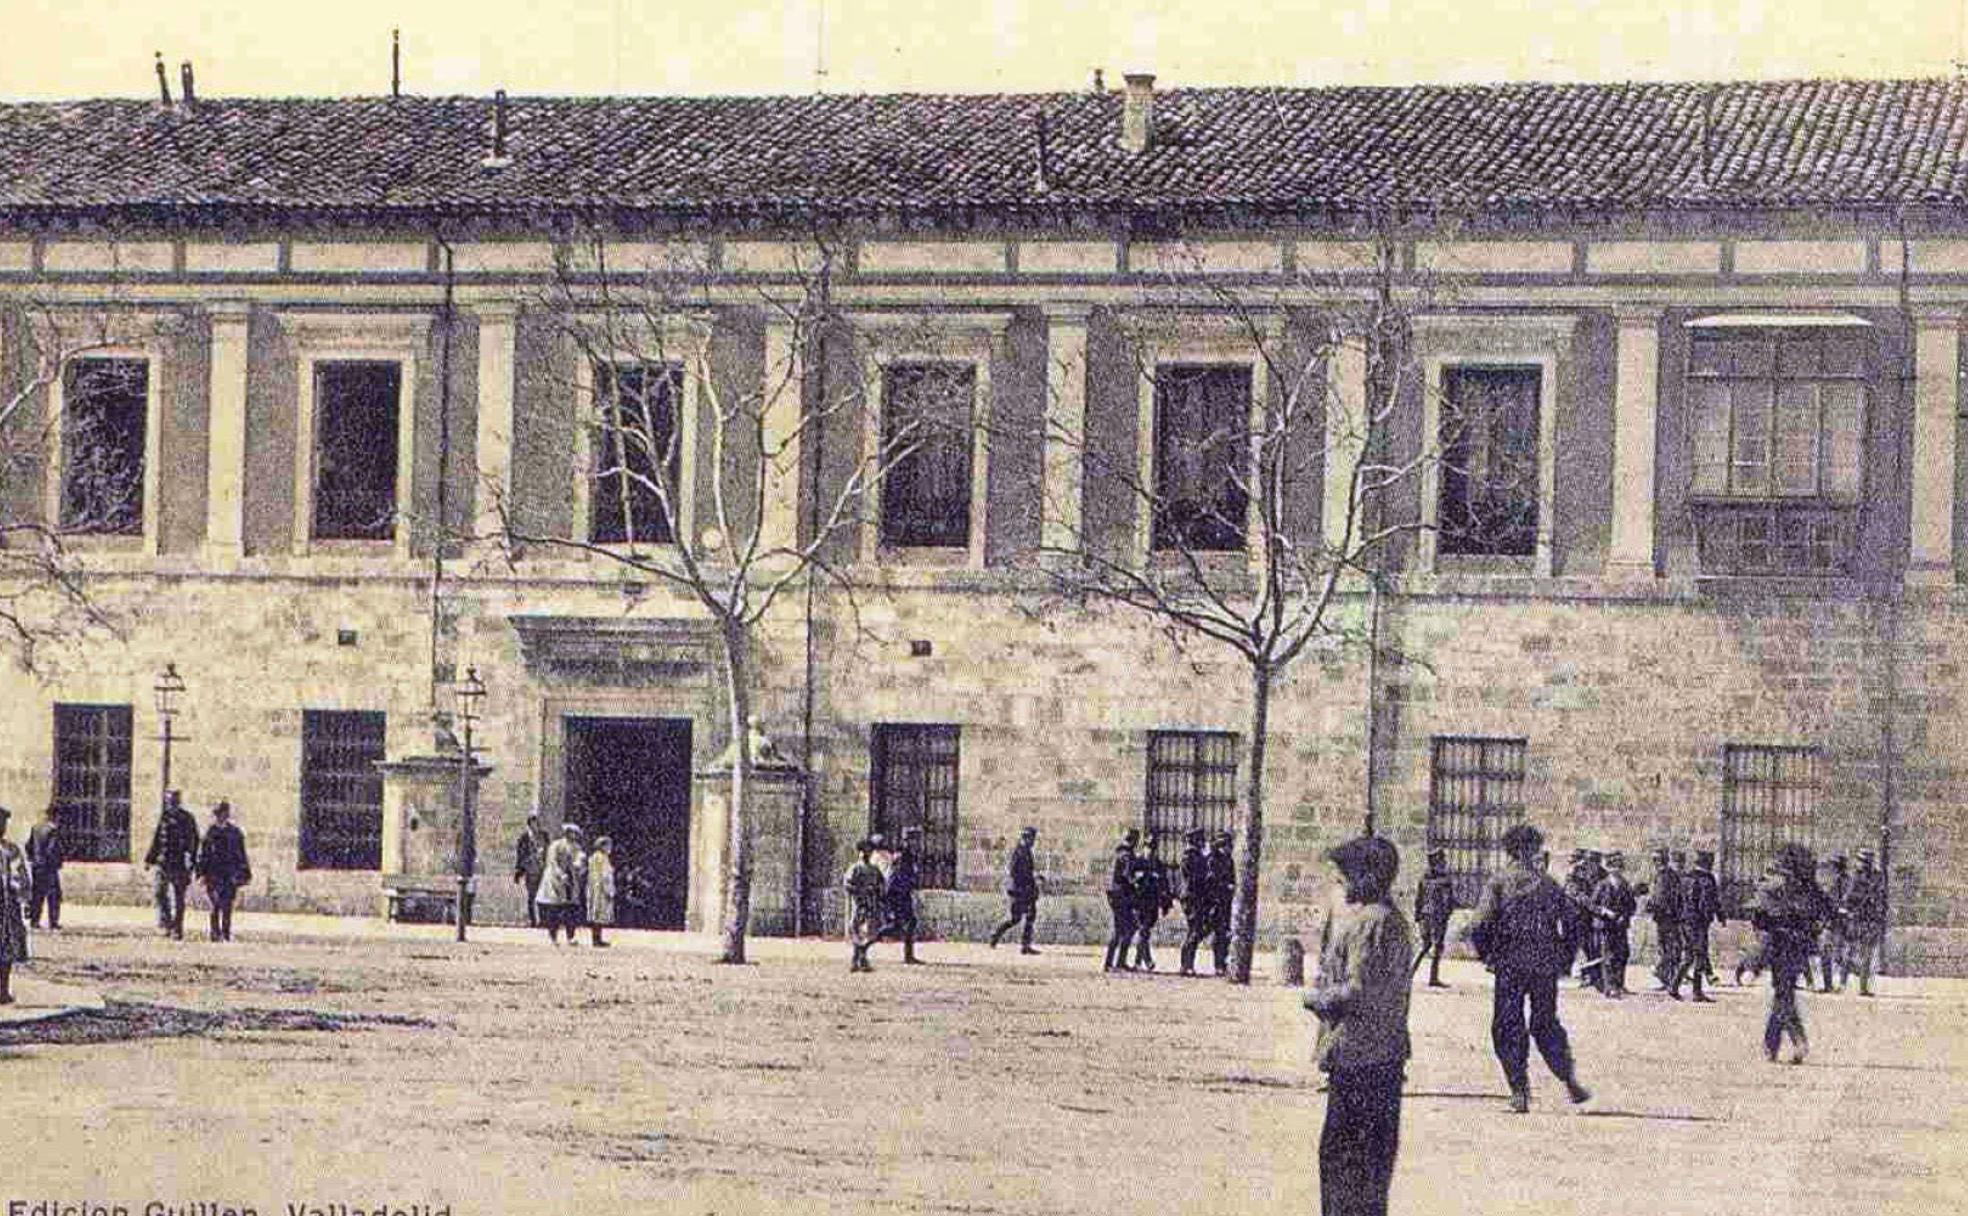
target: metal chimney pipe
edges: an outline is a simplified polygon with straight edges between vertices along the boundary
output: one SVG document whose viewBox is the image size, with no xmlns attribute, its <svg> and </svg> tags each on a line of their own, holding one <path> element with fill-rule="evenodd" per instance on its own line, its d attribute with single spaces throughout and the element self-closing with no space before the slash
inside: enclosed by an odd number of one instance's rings
<svg viewBox="0 0 1968 1216">
<path fill-rule="evenodd" d="M 172 100 L 168 86 L 168 78 L 160 50 L 155 54 L 155 71 L 159 86 L 161 103 L 167 108 L 171 106 Z"/>
<path fill-rule="evenodd" d="M 391 98 L 400 98 L 401 80 L 400 29 L 392 29 L 391 72 Z"/>
<path fill-rule="evenodd" d="M 193 70 L 192 64 L 189 60 L 181 62 L 181 91 L 183 100 L 188 108 L 195 105 Z"/>
</svg>

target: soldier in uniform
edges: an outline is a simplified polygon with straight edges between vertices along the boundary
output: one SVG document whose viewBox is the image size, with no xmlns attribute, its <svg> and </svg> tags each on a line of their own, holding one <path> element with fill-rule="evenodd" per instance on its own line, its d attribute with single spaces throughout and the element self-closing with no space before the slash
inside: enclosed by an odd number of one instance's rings
<svg viewBox="0 0 1968 1216">
<path fill-rule="evenodd" d="M 1597 940 L 1596 919 L 1592 913 L 1592 894 L 1604 870 L 1597 864 L 1596 855 L 1585 849 L 1576 849 L 1572 854 L 1570 867 L 1562 888 L 1572 906 L 1574 921 L 1574 937 L 1580 957 L 1580 987 L 1598 987 L 1598 961 L 1601 955 Z"/>
<path fill-rule="evenodd" d="M 1858 865 L 1852 876 L 1844 907 L 1850 971 L 1856 972 L 1860 983 L 1859 996 L 1872 997 L 1871 985 L 1878 952 L 1883 942 L 1886 924 L 1886 895 L 1883 873 L 1875 867 L 1873 850 L 1860 848 L 1857 855 Z"/>
<path fill-rule="evenodd" d="M 183 808 L 179 790 L 167 791 L 163 809 L 145 859 L 146 867 L 155 867 L 154 892 L 160 929 L 169 936 L 182 940 L 186 893 L 196 868 L 200 839 L 199 831 L 191 814 Z"/>
<path fill-rule="evenodd" d="M 1179 870 L 1182 908 L 1185 916 L 1185 934 L 1180 957 L 1180 975 L 1191 976 L 1195 974 L 1194 966 L 1197 949 L 1210 932 L 1209 862 L 1204 850 L 1206 835 L 1203 829 L 1197 828 L 1187 832 Z"/>
<path fill-rule="evenodd" d="M 1145 846 L 1135 858 L 1131 883 L 1134 898 L 1135 938 L 1135 967 L 1151 972 L 1156 969 L 1152 953 L 1152 932 L 1160 917 L 1170 909 L 1173 900 L 1167 868 L 1158 855 L 1159 836 L 1151 831 Z"/>
<path fill-rule="evenodd" d="M 882 907 L 885 884 L 880 870 L 871 859 L 876 846 L 870 839 L 864 839 L 857 844 L 858 860 L 844 875 L 844 887 L 849 907 L 848 937 L 851 948 L 850 972 L 870 972 L 872 968 L 867 956 L 869 948 L 878 936 L 882 922 Z"/>
<path fill-rule="evenodd" d="M 525 829 L 518 839 L 515 848 L 514 882 L 523 888 L 528 927 L 538 927 L 538 913 L 534 897 L 539 889 L 545 868 L 545 855 L 552 840 L 540 823 L 539 815 L 537 811 L 528 814 Z"/>
<path fill-rule="evenodd" d="M 1457 905 L 1455 896 L 1453 879 L 1448 870 L 1444 850 L 1432 850 L 1427 855 L 1427 869 L 1418 883 L 1415 901 L 1415 922 L 1420 938 L 1420 948 L 1413 961 L 1411 974 L 1419 970 L 1423 956 L 1429 959 L 1430 976 L 1427 982 L 1429 987 L 1446 987 L 1439 974 L 1450 918 Z"/>
<path fill-rule="evenodd" d="M 1712 1002 L 1703 989 L 1711 970 L 1709 942 L 1711 925 L 1723 922 L 1717 882 L 1712 871 L 1714 856 L 1713 851 L 1701 850 L 1696 853 L 1696 865 L 1681 877 L 1680 928 L 1682 947 L 1682 963 L 1675 987 L 1677 991 L 1680 979 L 1686 977 L 1692 984 L 1692 1000 L 1703 1003 Z"/>
<path fill-rule="evenodd" d="M 1617 999 L 1626 996 L 1625 976 L 1630 954 L 1629 929 L 1637 904 L 1636 897 L 1624 874 L 1625 863 L 1622 852 L 1614 851 L 1607 854 L 1605 862 L 1606 872 L 1595 888 L 1591 899 L 1601 960 L 1597 973 L 1602 994 L 1609 998 Z"/>
<path fill-rule="evenodd" d="M 1040 953 L 1032 945 L 1036 908 L 1039 892 L 1033 849 L 1037 834 L 1037 828 L 1028 826 L 1022 829 L 1020 837 L 1010 856 L 1007 891 L 1010 905 L 1008 918 L 991 935 L 990 944 L 993 949 L 1006 932 L 1023 921 L 1021 954 L 1030 955 Z"/>
<path fill-rule="evenodd" d="M 1656 851 L 1654 857 L 1655 870 L 1648 892 L 1647 912 L 1655 925 L 1658 957 L 1655 972 L 1659 991 L 1666 991 L 1675 999 L 1680 1000 L 1676 978 L 1680 965 L 1680 875 L 1672 866 L 1669 851 L 1663 848 Z"/>
<path fill-rule="evenodd" d="M 1132 971 L 1127 955 L 1134 933 L 1134 852 L 1139 840 L 1139 831 L 1130 827 L 1115 847 L 1106 892 L 1113 925 L 1103 964 L 1103 971 Z"/>
<path fill-rule="evenodd" d="M 26 860 L 31 870 L 31 891 L 28 908 L 29 923 L 39 929 L 42 910 L 45 904 L 49 930 L 59 930 L 60 911 L 62 901 L 61 870 L 65 860 L 65 848 L 56 818 L 56 807 L 52 803 L 45 808 L 42 820 L 30 830 L 25 848 Z"/>
<path fill-rule="evenodd" d="M 1220 976 L 1227 972 L 1232 913 L 1237 883 L 1237 877 L 1233 849 L 1234 839 L 1231 832 L 1224 830 L 1216 835 L 1209 858 L 1211 910 L 1209 916 L 1212 934 L 1212 948 L 1215 973 Z"/>
<path fill-rule="evenodd" d="M 914 825 L 903 829 L 902 842 L 890 865 L 885 887 L 884 900 L 885 918 L 875 940 L 884 936 L 899 935 L 904 947 L 903 963 L 920 964 L 915 954 L 915 942 L 918 925 L 916 894 L 920 881 L 917 848 L 922 830 Z"/>
<path fill-rule="evenodd" d="M 1760 889 L 1750 920 L 1766 940 L 1765 954 L 1771 975 L 1772 997 L 1763 1043 L 1766 1060 L 1776 1063 L 1785 1034 L 1793 1041 L 1792 1064 L 1802 1064 L 1808 1052 L 1806 1033 L 1797 1004 L 1795 987 L 1830 907 L 1815 881 L 1815 867 L 1808 850 L 1799 844 L 1785 844 L 1779 851 L 1774 878 Z"/>
<path fill-rule="evenodd" d="M 1826 864 L 1827 874 L 1823 889 L 1834 912 L 1827 920 L 1818 945 L 1821 993 L 1828 994 L 1833 991 L 1834 975 L 1847 958 L 1845 911 L 1850 889 L 1847 859 L 1842 855 L 1832 857 Z"/>
</svg>

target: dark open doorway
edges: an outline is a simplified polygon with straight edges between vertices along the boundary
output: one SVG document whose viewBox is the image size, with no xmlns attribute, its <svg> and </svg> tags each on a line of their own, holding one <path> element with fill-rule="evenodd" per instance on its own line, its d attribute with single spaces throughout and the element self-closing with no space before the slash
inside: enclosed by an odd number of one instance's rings
<svg viewBox="0 0 1968 1216">
<path fill-rule="evenodd" d="M 690 873 L 691 724 L 690 719 L 569 717 L 565 718 L 566 820 L 583 825 L 590 843 L 599 835 L 611 836 L 617 881 L 617 923 L 628 927 L 683 929 Z"/>
</svg>

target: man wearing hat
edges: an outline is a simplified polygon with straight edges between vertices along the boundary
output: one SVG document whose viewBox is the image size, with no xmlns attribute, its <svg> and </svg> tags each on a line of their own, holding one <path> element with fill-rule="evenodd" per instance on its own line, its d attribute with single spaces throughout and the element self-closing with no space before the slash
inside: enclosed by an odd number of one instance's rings
<svg viewBox="0 0 1968 1216">
<path fill-rule="evenodd" d="M 1612 850 L 1605 857 L 1605 874 L 1594 888 L 1592 904 L 1601 961 L 1596 974 L 1602 994 L 1609 998 L 1618 999 L 1626 995 L 1625 976 L 1630 954 L 1629 926 L 1637 906 L 1636 895 L 1624 875 L 1625 864 L 1622 852 Z"/>
<path fill-rule="evenodd" d="M 1017 844 L 1010 854 L 1006 892 L 1009 900 L 1009 914 L 1007 920 L 998 926 L 989 939 L 993 949 L 1013 926 L 1023 922 L 1021 954 L 1032 955 L 1040 952 L 1032 945 L 1039 886 L 1034 855 L 1034 844 L 1038 833 L 1036 827 L 1026 826 L 1022 830 Z"/>
<path fill-rule="evenodd" d="M 1420 947 L 1411 966 L 1411 975 L 1418 971 L 1424 956 L 1430 960 L 1430 975 L 1427 982 L 1429 987 L 1447 987 L 1439 973 L 1450 917 L 1456 906 L 1453 877 L 1448 871 L 1445 851 L 1437 849 L 1427 852 L 1427 869 L 1418 882 L 1415 900 L 1415 923 L 1419 933 Z"/>
<path fill-rule="evenodd" d="M 1156 969 L 1152 953 L 1152 936 L 1154 927 L 1172 905 L 1168 868 L 1159 856 L 1159 835 L 1151 830 L 1144 847 L 1138 849 L 1133 864 L 1131 881 L 1135 932 L 1134 960 L 1135 968 L 1152 972 Z"/>
<path fill-rule="evenodd" d="M 847 935 L 851 949 L 850 971 L 856 973 L 873 971 L 867 951 L 879 935 L 882 922 L 882 904 L 885 885 L 883 875 L 872 859 L 877 844 L 871 839 L 862 839 L 857 846 L 858 860 L 846 873 L 843 883 L 848 905 Z"/>
<path fill-rule="evenodd" d="M 900 847 L 894 854 L 888 869 L 883 896 L 884 920 L 876 936 L 877 941 L 884 936 L 899 936 L 904 946 L 903 963 L 917 965 L 920 961 L 915 954 L 915 944 L 918 927 L 916 892 L 920 884 L 918 848 L 921 835 L 920 827 L 912 825 L 903 829 Z"/>
<path fill-rule="evenodd" d="M 1851 885 L 1847 860 L 1842 854 L 1830 858 L 1825 862 L 1826 878 L 1821 885 L 1834 912 L 1827 919 L 1819 940 L 1820 993 L 1832 993 L 1836 973 L 1849 962 L 1845 911 Z"/>
<path fill-rule="evenodd" d="M 1185 835 L 1185 847 L 1179 866 L 1181 905 L 1184 913 L 1186 930 L 1180 953 L 1180 975 L 1193 976 L 1197 949 L 1210 932 L 1209 864 L 1203 848 L 1207 835 L 1202 828 L 1192 828 Z"/>
<path fill-rule="evenodd" d="M 198 864 L 198 873 L 206 888 L 210 903 L 209 940 L 230 942 L 233 906 L 237 891 L 252 880 L 243 832 L 231 819 L 230 802 L 222 800 L 212 809 L 213 823 L 201 846 Z"/>
<path fill-rule="evenodd" d="M 1669 850 L 1661 848 L 1655 851 L 1653 858 L 1655 869 L 1648 892 L 1647 912 L 1655 925 L 1658 957 L 1655 972 L 1658 990 L 1667 992 L 1675 999 L 1680 1000 L 1676 978 L 1680 965 L 1680 874 L 1672 863 Z"/>
<path fill-rule="evenodd" d="M 1704 992 L 1704 985 L 1710 973 L 1711 963 L 1709 946 L 1711 925 L 1722 922 L 1718 885 L 1712 871 L 1714 856 L 1713 851 L 1697 850 L 1695 866 L 1681 876 L 1681 907 L 1680 930 L 1682 946 L 1681 965 L 1674 988 L 1677 992 L 1680 980 L 1685 977 L 1692 985 L 1691 1000 L 1708 1004 L 1712 999 Z"/>
<path fill-rule="evenodd" d="M 1572 906 L 1574 918 L 1574 938 L 1581 956 L 1580 987 L 1599 987 L 1598 970 L 1602 953 L 1592 908 L 1592 894 L 1604 873 L 1598 853 L 1581 848 L 1573 851 L 1570 867 L 1562 888 Z"/>
<path fill-rule="evenodd" d="M 65 847 L 59 827 L 55 805 L 51 803 L 44 810 L 42 820 L 30 830 L 25 848 L 26 859 L 31 872 L 32 888 L 29 901 L 28 918 L 31 927 L 39 928 L 43 906 L 47 911 L 49 929 L 58 931 L 62 899 L 61 872 L 65 859 Z"/>
<path fill-rule="evenodd" d="M 1209 918 L 1211 926 L 1214 972 L 1220 977 L 1228 971 L 1228 950 L 1232 926 L 1231 922 L 1237 883 L 1236 865 L 1233 854 L 1234 838 L 1229 830 L 1220 830 L 1214 839 L 1208 859 L 1210 879 L 1211 907 Z"/>
<path fill-rule="evenodd" d="M 1139 832 L 1130 827 L 1115 847 L 1106 893 L 1114 926 L 1104 956 L 1103 971 L 1129 971 L 1133 969 L 1128 960 L 1128 950 L 1135 928 L 1133 895 L 1134 853 L 1139 840 Z"/>
<path fill-rule="evenodd" d="M 186 892 L 196 867 L 201 837 L 194 818 L 182 805 L 180 790 L 166 792 L 163 809 L 145 859 L 146 867 L 155 867 L 154 892 L 160 930 L 176 939 L 182 939 Z"/>
<path fill-rule="evenodd" d="M 515 848 L 514 882 L 522 887 L 528 927 L 539 925 L 534 897 L 539 888 L 544 872 L 545 856 L 552 839 L 541 825 L 539 814 L 536 810 L 528 814 L 525 829 L 518 838 Z"/>
<path fill-rule="evenodd" d="M 1876 867 L 1874 853 L 1870 848 L 1858 850 L 1858 866 L 1852 877 L 1845 904 L 1850 970 L 1858 974 L 1861 996 L 1872 997 L 1871 983 L 1876 963 L 1876 955 L 1882 945 L 1886 926 L 1886 893 L 1883 873 Z"/>
<path fill-rule="evenodd" d="M 15 999 L 11 992 L 11 972 L 14 964 L 28 958 L 28 938 L 23 909 L 31 888 L 31 876 L 27 862 L 19 847 L 7 838 L 9 810 L 0 805 L 0 1004 L 13 1004 Z"/>
<path fill-rule="evenodd" d="M 549 844 L 544 855 L 541 881 L 534 900 L 538 907 L 538 919 L 547 929 L 554 944 L 558 946 L 563 929 L 570 946 L 579 945 L 576 932 L 580 923 L 586 878 L 585 852 L 582 846 L 584 833 L 578 824 L 563 823 L 561 836 Z"/>
</svg>

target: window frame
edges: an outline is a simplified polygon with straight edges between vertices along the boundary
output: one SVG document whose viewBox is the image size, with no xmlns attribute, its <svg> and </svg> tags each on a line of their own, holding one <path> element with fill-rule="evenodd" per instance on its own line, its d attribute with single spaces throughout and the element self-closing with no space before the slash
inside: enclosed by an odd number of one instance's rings
<svg viewBox="0 0 1968 1216">
<path fill-rule="evenodd" d="M 1539 533 L 1549 531 L 1544 525 L 1540 469 L 1533 469 L 1527 504 L 1534 517 L 1524 551 L 1487 551 L 1461 548 L 1462 539 L 1442 530 L 1444 500 L 1454 482 L 1449 460 L 1452 447 L 1439 432 L 1434 439 L 1441 454 L 1436 464 L 1435 541 L 1437 553 L 1445 559 L 1536 559 Z M 1522 378 L 1527 372 L 1531 379 L 1532 401 L 1538 433 L 1531 436 L 1532 460 L 1537 462 L 1546 405 L 1544 398 L 1546 376 L 1544 367 L 1532 362 L 1480 362 L 1458 361 L 1445 364 L 1441 370 L 1442 402 L 1450 400 L 1450 386 L 1464 376 L 1505 375 Z M 1494 429 L 1483 440 L 1490 448 L 1496 447 Z M 1462 481 L 1467 489 L 1481 488 L 1465 474 Z M 1457 542 L 1452 552 L 1448 542 Z M 1441 422 L 1438 404 L 1438 428 Z"/>
<path fill-rule="evenodd" d="M 161 461 L 165 379 L 169 368 L 166 349 L 184 321 L 180 313 L 115 311 L 104 315 L 58 308 L 54 313 L 51 338 L 64 347 L 69 336 L 76 336 L 81 348 L 65 358 L 45 390 L 47 417 L 57 423 L 48 427 L 49 460 L 45 469 L 42 496 L 44 519 L 60 528 L 67 467 L 60 420 L 65 418 L 68 364 L 85 359 L 140 359 L 146 363 L 146 389 L 141 531 L 137 533 L 64 532 L 64 540 L 84 549 L 135 549 L 150 557 L 160 552 Z"/>
<path fill-rule="evenodd" d="M 1208 729 L 1156 729 L 1148 732 L 1144 752 L 1144 790 L 1142 820 L 1143 836 L 1159 832 L 1164 861 L 1180 854 L 1181 842 L 1189 831 L 1200 827 L 1213 838 L 1220 831 L 1235 831 L 1243 793 L 1240 786 L 1243 754 L 1238 732 Z M 1158 775 L 1172 772 L 1189 774 L 1194 792 L 1186 805 L 1158 803 Z M 1187 741 L 1194 747 L 1192 763 L 1182 765 L 1158 762 L 1158 746 L 1175 741 Z M 1227 786 L 1227 797 L 1204 797 L 1205 777 L 1220 777 Z M 1228 764 L 1212 763 L 1205 755 L 1205 744 L 1221 744 L 1228 750 Z M 1173 811 L 1187 810 L 1177 823 Z M 1163 814 L 1157 815 L 1158 806 L 1163 806 Z M 1220 818 L 1212 811 L 1221 808 Z"/>
<path fill-rule="evenodd" d="M 855 312 L 850 319 L 859 343 L 865 415 L 861 423 L 861 468 L 865 471 L 881 467 L 885 431 L 887 368 L 894 364 L 969 363 L 973 368 L 971 487 L 968 543 L 965 547 L 890 545 L 882 540 L 881 516 L 886 474 L 869 489 L 860 514 L 860 554 L 866 562 L 981 568 L 985 565 L 989 518 L 990 427 L 993 414 L 993 365 L 1003 353 L 1012 313 L 939 313 L 913 312 Z"/>
<path fill-rule="evenodd" d="M 1525 792 L 1529 783 L 1529 740 L 1524 736 L 1434 735 L 1430 738 L 1429 790 L 1425 834 L 1427 851 L 1441 850 L 1447 855 L 1459 905 L 1474 906 L 1489 876 L 1500 870 L 1506 859 L 1500 843 L 1507 828 L 1525 821 L 1527 810 Z M 1445 779 L 1473 779 L 1478 783 L 1473 807 L 1459 800 L 1451 807 L 1444 796 Z M 1473 746 L 1481 748 L 1475 769 L 1444 771 L 1444 755 L 1450 748 Z M 1488 762 L 1491 747 L 1516 750 L 1515 773 L 1499 770 Z M 1469 838 L 1451 831 L 1442 821 L 1454 814 L 1470 814 L 1473 808 L 1475 830 Z M 1487 796 L 1492 782 L 1515 784 L 1516 801 L 1493 801 Z"/>
<path fill-rule="evenodd" d="M 711 317 L 693 312 L 661 315 L 582 313 L 573 318 L 574 331 L 564 338 L 574 364 L 574 479 L 571 536 L 595 549 L 620 553 L 673 550 L 690 537 L 698 541 L 698 466 L 703 394 L 702 378 L 708 371 L 708 353 L 713 325 Z M 601 366 L 673 365 L 679 368 L 681 382 L 676 407 L 676 500 L 672 505 L 672 539 L 667 542 L 638 541 L 633 550 L 624 542 L 592 542 L 595 485 L 599 466 L 595 441 L 601 432 L 595 371 Z"/>
<path fill-rule="evenodd" d="M 1799 843 L 1812 848 L 1829 780 L 1826 750 L 1813 745 L 1724 743 L 1722 751 L 1721 787 L 1717 826 L 1717 879 L 1725 913 L 1739 915 L 1747 899 L 1753 895 L 1762 869 L 1785 843 Z M 1768 790 L 1771 805 L 1767 814 L 1746 815 L 1741 811 L 1739 799 L 1746 786 L 1750 790 Z M 1737 761 L 1760 757 L 1771 763 L 1770 779 L 1742 780 Z M 1778 773 L 1781 762 L 1791 759 L 1807 759 L 1809 771 L 1806 781 L 1786 780 Z M 1803 812 L 1787 815 L 1775 806 L 1786 791 L 1806 793 Z M 1764 837 L 1746 848 L 1742 842 L 1745 824 Z M 1801 825 L 1801 834 L 1785 832 Z"/>
<path fill-rule="evenodd" d="M 681 360 L 590 359 L 587 365 L 588 413 L 582 427 L 586 433 L 587 492 L 581 530 L 576 536 L 583 543 L 626 552 L 647 548 L 675 547 L 687 521 L 681 508 L 689 496 L 683 473 L 683 428 L 686 370 Z M 672 535 L 661 539 L 637 538 L 633 544 L 625 537 L 602 538 L 595 534 L 603 493 L 598 486 L 607 460 L 606 445 L 596 441 L 612 432 L 603 419 L 613 404 L 604 405 L 600 395 L 603 387 L 601 373 L 605 369 L 615 384 L 624 371 L 656 372 L 669 378 L 673 386 L 670 404 L 672 433 L 668 436 L 666 474 L 671 481 L 667 526 Z M 619 445 L 620 429 L 612 431 Z"/>
<path fill-rule="evenodd" d="M 873 724 L 870 739 L 869 796 L 868 821 L 870 833 L 883 832 L 891 846 L 899 845 L 902 829 L 913 825 L 922 828 L 923 847 L 919 856 L 920 887 L 926 890 L 961 890 L 959 858 L 962 776 L 962 726 L 958 723 L 886 722 Z M 927 811 L 930 797 L 925 781 L 917 784 L 913 819 L 892 824 L 886 814 L 896 758 L 889 751 L 898 740 L 911 740 L 916 750 L 916 772 L 929 773 L 923 745 L 946 735 L 949 746 L 947 765 L 950 783 L 947 833 L 935 830 L 940 827 Z M 945 767 L 939 756 L 936 767 Z"/>
<path fill-rule="evenodd" d="M 383 870 L 387 829 L 382 772 L 374 769 L 375 865 L 342 864 L 317 857 L 316 842 L 321 830 L 312 824 L 311 810 L 317 809 L 311 794 L 311 778 L 319 776 L 324 780 L 336 775 L 345 780 L 358 774 L 355 768 L 332 770 L 325 774 L 316 774 L 312 763 L 315 753 L 310 724 L 334 718 L 349 720 L 362 718 L 375 728 L 377 750 L 371 763 L 387 759 L 388 717 L 386 711 L 353 709 L 303 709 L 300 733 L 299 792 L 296 826 L 296 870 L 365 873 Z M 334 801 L 334 809 L 346 815 L 359 805 L 343 798 Z M 352 750 L 351 735 L 321 740 L 324 745 L 337 743 Z M 352 833 L 339 835 L 353 840 Z"/>
<path fill-rule="evenodd" d="M 431 318 L 428 314 L 355 314 L 351 313 L 280 313 L 279 320 L 296 350 L 297 389 L 291 553 L 299 558 L 315 553 L 388 551 L 393 557 L 409 558 L 414 497 L 416 413 L 420 368 L 428 343 Z M 319 403 L 316 398 L 316 373 L 319 363 L 398 363 L 396 502 L 390 539 L 318 539 L 313 535 L 319 464 Z"/>
<path fill-rule="evenodd" d="M 51 718 L 53 745 L 50 774 L 52 794 L 50 802 L 56 809 L 56 821 L 62 831 L 67 862 L 79 864 L 129 864 L 132 859 L 132 811 L 134 803 L 134 710 L 132 705 L 89 702 L 57 702 Z M 124 792 L 120 800 L 104 791 L 105 779 L 95 776 L 90 798 L 72 800 L 62 793 L 63 714 L 87 714 L 111 723 L 110 729 L 87 733 L 86 742 L 104 745 L 96 750 L 107 751 L 118 738 L 112 716 L 120 714 L 123 726 L 121 764 Z M 107 849 L 101 855 L 85 856 L 79 845 L 86 840 L 114 839 L 114 823 L 119 800 L 121 825 L 121 850 Z M 113 775 L 117 770 L 115 755 L 108 755 L 105 763 L 88 765 L 89 773 Z M 72 818 L 74 806 L 84 807 L 95 826 L 80 830 Z"/>
<path fill-rule="evenodd" d="M 877 543 L 884 550 L 938 550 L 969 553 L 977 514 L 975 501 L 978 490 L 975 466 L 978 455 L 977 432 L 979 363 L 969 359 L 889 359 L 880 365 L 879 397 L 881 404 L 878 417 L 880 432 L 877 451 L 887 453 L 890 449 L 897 373 L 906 371 L 919 374 L 923 379 L 952 372 L 969 374 L 968 418 L 965 424 L 967 483 L 965 488 L 964 537 L 961 545 L 895 539 L 889 534 L 895 526 L 896 502 L 890 497 L 897 483 L 896 475 L 916 453 L 886 458 L 887 465 L 875 490 Z"/>
</svg>

